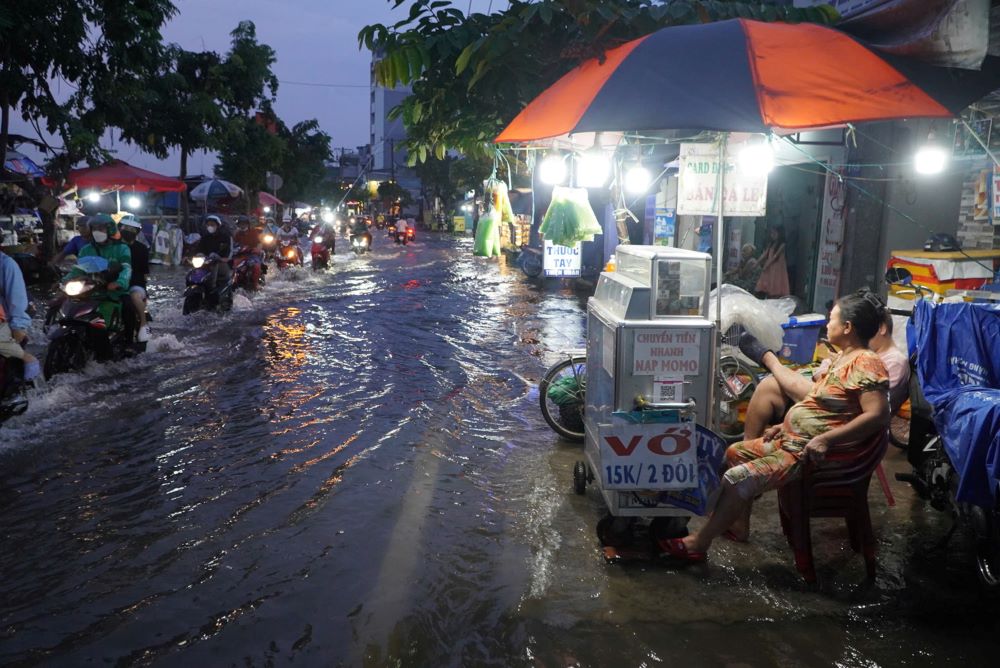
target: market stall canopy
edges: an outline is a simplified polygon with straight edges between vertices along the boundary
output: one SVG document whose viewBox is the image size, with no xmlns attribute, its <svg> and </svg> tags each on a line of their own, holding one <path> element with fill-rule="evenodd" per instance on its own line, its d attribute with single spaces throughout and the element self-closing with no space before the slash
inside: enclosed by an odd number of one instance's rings
<svg viewBox="0 0 1000 668">
<path fill-rule="evenodd" d="M 258 192 L 258 199 L 260 206 L 271 206 L 282 205 L 284 204 L 281 200 L 274 196 L 270 194 L 263 191 Z"/>
<path fill-rule="evenodd" d="M 32 160 L 23 154 L 14 150 L 8 149 L 6 152 L 4 165 L 7 170 L 14 173 L 34 177 L 39 177 L 44 175 L 44 171 Z"/>
<path fill-rule="evenodd" d="M 97 188 L 109 190 L 156 191 L 163 192 L 181 192 L 186 190 L 185 182 L 133 166 L 123 161 L 117 160 L 100 167 L 72 170 L 69 174 L 67 182 L 78 188 Z"/>
<path fill-rule="evenodd" d="M 234 198 L 239 196 L 244 192 L 241 188 L 230 182 L 219 179 L 211 179 L 203 182 L 190 191 L 190 198 L 195 201 L 205 201 L 209 199 L 228 198 Z"/>
<path fill-rule="evenodd" d="M 666 28 L 607 51 L 603 62 L 593 58 L 570 71 L 536 98 L 509 125 L 494 142 L 528 142 L 581 132 L 683 129 L 748 132 L 760 132 L 835 127 L 846 123 L 918 117 L 951 119 L 972 102 L 1000 87 L 1000 58 L 988 57 L 980 71 L 940 68 L 893 56 L 882 56 L 839 30 L 813 24 L 767 23 L 741 19 Z"/>
</svg>

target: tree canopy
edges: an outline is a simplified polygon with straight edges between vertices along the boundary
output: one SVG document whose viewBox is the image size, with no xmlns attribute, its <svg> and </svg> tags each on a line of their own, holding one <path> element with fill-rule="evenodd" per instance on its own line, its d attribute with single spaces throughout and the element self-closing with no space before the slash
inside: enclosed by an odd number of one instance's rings
<svg viewBox="0 0 1000 668">
<path fill-rule="evenodd" d="M 393 113 L 404 120 L 408 137 L 406 146 L 411 164 L 435 157 L 441 161 L 449 149 L 457 149 L 469 157 L 491 152 L 490 141 L 530 101 L 569 70 L 588 58 L 601 56 L 607 49 L 666 26 L 706 22 L 740 17 L 771 21 L 833 23 L 839 16 L 830 6 L 796 8 L 765 3 L 718 0 L 619 0 L 613 4 L 600 0 L 511 0 L 506 10 L 489 14 L 475 13 L 467 15 L 449 0 L 412 0 L 407 16 L 393 25 L 371 24 L 359 31 L 359 45 L 376 53 L 375 78 L 383 86 L 411 85 L 412 93 Z M 396 8 L 409 0 L 388 0 Z"/>
<path fill-rule="evenodd" d="M 163 56 L 160 28 L 177 10 L 169 0 L 4 0 L 0 5 L 0 146 L 7 148 L 10 112 L 16 107 L 23 119 L 60 138 L 63 143 L 49 167 L 50 174 L 63 174 L 79 160 L 99 161 L 108 156 L 100 145 L 100 137 L 108 127 L 122 127 L 134 122 L 133 112 L 151 75 L 158 67 Z M 68 96 L 61 96 L 53 87 L 64 82 L 71 91 Z"/>
</svg>

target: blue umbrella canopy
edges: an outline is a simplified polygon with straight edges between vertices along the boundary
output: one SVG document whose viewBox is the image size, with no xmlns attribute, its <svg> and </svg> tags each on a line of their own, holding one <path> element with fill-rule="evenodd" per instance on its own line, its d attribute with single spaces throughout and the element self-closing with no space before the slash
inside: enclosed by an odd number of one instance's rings
<svg viewBox="0 0 1000 668">
<path fill-rule="evenodd" d="M 44 175 L 44 171 L 32 160 L 20 152 L 12 150 L 7 150 L 6 152 L 4 165 L 6 169 L 14 173 L 35 177 L 40 177 Z"/>
<path fill-rule="evenodd" d="M 241 188 L 230 182 L 219 179 L 212 179 L 203 182 L 190 191 L 190 199 L 197 201 L 207 201 L 208 199 L 233 198 L 240 196 L 243 192 Z"/>
</svg>

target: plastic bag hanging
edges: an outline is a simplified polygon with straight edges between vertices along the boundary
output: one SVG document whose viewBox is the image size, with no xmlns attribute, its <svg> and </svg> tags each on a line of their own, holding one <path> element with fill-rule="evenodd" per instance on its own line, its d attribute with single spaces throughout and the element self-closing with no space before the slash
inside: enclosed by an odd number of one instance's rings
<svg viewBox="0 0 1000 668">
<path fill-rule="evenodd" d="M 490 204 L 490 208 L 500 212 L 500 219 L 502 223 L 512 223 L 516 221 L 509 197 L 509 192 L 507 184 L 501 180 L 492 176 L 484 183 L 484 188 L 486 199 Z"/>
<path fill-rule="evenodd" d="M 571 247 L 580 241 L 592 241 L 594 236 L 604 233 L 590 205 L 587 189 L 556 186 L 553 191 L 552 199 L 539 229 L 546 239 L 555 244 Z"/>
<path fill-rule="evenodd" d="M 486 257 L 499 256 L 501 253 L 500 230 L 500 212 L 494 209 L 492 209 L 480 218 L 476 231 L 476 235 L 474 243 L 474 255 Z"/>
</svg>

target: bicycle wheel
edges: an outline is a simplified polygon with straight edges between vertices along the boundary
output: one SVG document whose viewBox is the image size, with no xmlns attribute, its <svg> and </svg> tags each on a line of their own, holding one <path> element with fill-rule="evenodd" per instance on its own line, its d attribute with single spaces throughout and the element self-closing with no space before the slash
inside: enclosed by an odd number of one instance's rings
<svg viewBox="0 0 1000 668">
<path fill-rule="evenodd" d="M 725 356 L 720 359 L 717 372 L 717 390 L 720 394 L 720 435 L 729 443 L 743 440 L 744 424 L 751 397 L 757 386 L 758 380 L 756 372 L 750 367 L 734 356 Z"/>
<path fill-rule="evenodd" d="M 586 356 L 572 356 L 552 366 L 539 383 L 539 399 L 542 416 L 553 430 L 565 439 L 580 442 L 584 440 L 584 416 L 586 381 Z"/>
</svg>

